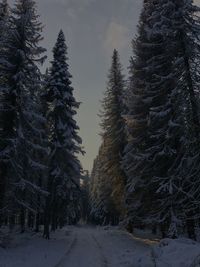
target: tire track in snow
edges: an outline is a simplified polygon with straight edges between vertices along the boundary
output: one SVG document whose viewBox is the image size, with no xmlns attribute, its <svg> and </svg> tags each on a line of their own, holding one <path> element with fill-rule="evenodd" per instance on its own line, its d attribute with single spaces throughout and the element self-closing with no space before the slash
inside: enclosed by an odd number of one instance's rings
<svg viewBox="0 0 200 267">
<path fill-rule="evenodd" d="M 108 267 L 108 263 L 103 253 L 102 247 L 101 246 L 98 241 L 93 235 L 90 230 L 84 228 L 80 229 L 76 229 L 75 233 L 76 237 L 72 243 L 70 247 L 61 260 L 55 267 L 104 267 Z"/>
<path fill-rule="evenodd" d="M 132 236 L 123 231 L 116 230 L 115 228 L 106 231 L 100 228 L 100 229 L 89 227 L 73 227 L 73 235 L 74 239 L 68 249 L 68 250 L 57 265 L 53 267 L 120 267 L 129 267 L 133 266 L 138 267 L 144 267 L 157 266 L 151 250 L 151 247 L 142 240 L 138 240 Z"/>
<path fill-rule="evenodd" d="M 77 241 L 77 236 L 75 236 L 73 240 L 70 245 L 70 246 L 67 251 L 61 259 L 56 265 L 55 267 L 59 267 L 62 266 L 62 265 L 65 261 L 67 256 L 69 255 L 76 245 Z"/>
<path fill-rule="evenodd" d="M 100 252 L 101 258 L 102 258 L 103 266 L 101 267 L 108 267 L 108 262 L 104 254 L 103 255 L 102 246 L 101 245 L 93 234 L 92 235 L 91 234 L 92 238 L 97 246 Z"/>
</svg>

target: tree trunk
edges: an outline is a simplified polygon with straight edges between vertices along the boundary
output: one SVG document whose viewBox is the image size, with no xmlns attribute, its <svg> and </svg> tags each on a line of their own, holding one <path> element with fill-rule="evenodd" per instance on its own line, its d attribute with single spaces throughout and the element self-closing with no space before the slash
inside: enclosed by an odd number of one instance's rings
<svg viewBox="0 0 200 267">
<path fill-rule="evenodd" d="M 10 215 L 8 221 L 9 219 L 9 228 L 11 232 L 14 228 L 15 224 L 15 215 Z"/>
<path fill-rule="evenodd" d="M 166 228 L 164 224 L 162 224 L 160 225 L 160 229 L 162 236 L 162 238 L 166 238 L 167 236 L 166 232 Z"/>
<path fill-rule="evenodd" d="M 188 220 L 187 218 L 186 224 L 188 235 L 188 237 L 194 240 L 196 240 L 195 225 L 195 220 L 193 219 L 194 215 L 193 212 L 190 212 L 188 215 Z"/>
<path fill-rule="evenodd" d="M 40 229 L 40 214 L 38 210 L 36 215 L 35 222 L 35 232 L 37 232 L 38 233 Z"/>
<path fill-rule="evenodd" d="M 0 183 L 0 224 L 4 223 L 3 222 L 3 217 L 5 217 L 1 214 L 3 214 L 4 202 L 6 187 L 6 183 L 5 179 L 7 171 L 7 169 L 6 165 L 2 162 L 1 164 L 0 162 L 0 178 L 1 176 Z"/>
<path fill-rule="evenodd" d="M 49 227 L 50 229 L 51 213 L 51 206 L 50 204 L 51 200 L 51 196 L 49 195 L 46 200 L 45 210 L 44 215 L 44 228 L 43 237 L 47 239 L 50 239 L 50 231 Z"/>
<path fill-rule="evenodd" d="M 53 211 L 52 218 L 51 222 L 52 221 L 51 227 L 51 231 L 55 232 L 56 230 L 56 223 L 57 219 L 55 214 Z"/>
<path fill-rule="evenodd" d="M 155 223 L 152 228 L 152 234 L 156 235 L 157 233 L 157 225 Z"/>
<path fill-rule="evenodd" d="M 24 233 L 25 231 L 25 209 L 23 208 L 21 208 L 20 213 L 20 219 L 21 233 Z"/>
<path fill-rule="evenodd" d="M 129 233 L 133 233 L 134 231 L 133 225 L 129 220 L 128 226 L 127 224 L 126 228 Z"/>
<path fill-rule="evenodd" d="M 49 207 L 50 206 L 46 205 L 46 208 L 44 216 L 44 228 L 43 237 L 47 239 L 50 239 L 50 229 L 49 231 L 50 221 Z"/>
<path fill-rule="evenodd" d="M 28 228 L 31 228 L 32 229 L 34 225 L 34 216 L 32 212 L 30 210 L 28 213 L 28 224 L 27 222 Z"/>
</svg>

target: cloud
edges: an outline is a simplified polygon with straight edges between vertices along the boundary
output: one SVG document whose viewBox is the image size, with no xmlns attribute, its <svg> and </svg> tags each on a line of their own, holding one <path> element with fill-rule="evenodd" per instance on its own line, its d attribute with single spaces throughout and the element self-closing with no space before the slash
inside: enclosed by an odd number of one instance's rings
<svg viewBox="0 0 200 267">
<path fill-rule="evenodd" d="M 44 2 L 56 4 L 60 5 L 64 8 L 76 9 L 78 11 L 82 10 L 86 8 L 92 3 L 96 1 L 97 0 L 43 0 Z"/>
<path fill-rule="evenodd" d="M 97 0 L 41 0 L 36 0 L 36 1 L 38 4 L 38 6 L 45 6 L 49 9 L 51 10 L 54 9 L 62 9 L 62 11 L 66 13 L 68 19 L 71 20 L 75 20 L 79 19 L 80 16 L 82 12 L 83 12 L 88 8 L 90 4 L 96 1 Z M 13 0 L 8 0 L 11 1 L 15 1 Z"/>
<path fill-rule="evenodd" d="M 95 1 L 96 0 L 44 0 L 49 3 L 50 2 L 64 5 L 66 6 L 70 6 L 74 4 L 77 5 L 77 4 L 82 6 L 85 5 L 87 6 L 89 4 Z"/>
<path fill-rule="evenodd" d="M 106 31 L 104 41 L 104 48 L 110 53 L 112 50 L 117 49 L 123 49 L 128 46 L 126 44 L 130 42 L 129 29 L 123 25 L 113 21 L 111 21 Z"/>
</svg>

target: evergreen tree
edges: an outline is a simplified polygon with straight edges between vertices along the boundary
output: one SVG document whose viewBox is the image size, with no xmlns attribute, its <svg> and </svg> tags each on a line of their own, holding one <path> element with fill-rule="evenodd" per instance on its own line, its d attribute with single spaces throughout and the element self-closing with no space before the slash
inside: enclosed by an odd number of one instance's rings
<svg viewBox="0 0 200 267">
<path fill-rule="evenodd" d="M 168 185 L 171 189 L 168 195 L 163 198 L 163 202 L 166 207 L 166 200 L 173 198 L 171 201 L 176 208 L 173 207 L 173 221 L 182 223 L 182 227 L 187 223 L 188 232 L 190 237 L 194 238 L 194 218 L 198 216 L 199 212 L 198 206 L 199 198 L 199 188 L 198 184 L 199 178 L 199 162 L 200 158 L 199 149 L 199 138 L 200 128 L 198 99 L 199 95 L 199 90 L 198 86 L 199 78 L 199 60 L 200 48 L 198 38 L 200 22 L 198 14 L 199 9 L 193 5 L 193 1 L 188 0 L 186 1 L 167 1 L 161 0 L 155 13 L 158 22 L 156 25 L 155 30 L 160 32 L 166 41 L 166 51 L 172 59 L 173 65 L 173 73 L 176 73 L 178 82 L 176 84 L 180 99 L 179 106 L 182 106 L 179 109 L 182 115 L 182 123 L 184 126 L 184 132 L 181 138 L 180 151 L 176 160 L 166 175 L 170 178 L 160 187 L 164 188 Z M 170 229 L 177 229 L 174 222 Z"/>
<path fill-rule="evenodd" d="M 128 140 L 125 150 L 125 154 L 123 162 L 125 171 L 127 176 L 126 194 L 127 214 L 126 223 L 130 226 L 138 225 L 142 224 L 143 211 L 141 206 L 144 201 L 145 191 L 149 189 L 145 185 L 145 177 L 146 175 L 145 170 L 148 160 L 148 155 L 146 151 L 148 143 L 148 120 L 149 110 L 151 103 L 151 98 L 145 100 L 147 93 L 147 87 L 151 82 L 151 77 L 149 74 L 150 69 L 149 66 L 149 62 L 152 58 L 152 49 L 155 51 L 156 44 L 152 43 L 152 40 L 149 40 L 149 32 L 150 24 L 149 20 L 155 8 L 156 1 L 144 1 L 143 9 L 140 18 L 138 29 L 138 35 L 135 41 L 133 41 L 133 49 L 134 57 L 131 58 L 130 65 L 129 87 L 127 101 L 128 112 L 126 116 L 126 120 Z"/>
<path fill-rule="evenodd" d="M 91 222 L 102 225 L 109 225 L 107 224 L 115 225 L 118 223 L 118 219 L 119 214 L 116 210 L 115 204 L 113 200 L 112 193 L 113 188 L 112 183 L 108 183 L 109 177 L 105 168 L 108 159 L 108 155 L 104 152 L 107 152 L 106 147 L 106 142 L 104 141 L 100 148 L 99 153 L 94 163 L 93 169 L 91 174 L 90 197 L 91 209 L 90 216 Z"/>
<path fill-rule="evenodd" d="M 90 208 L 91 206 L 90 215 L 90 222 L 95 223 L 96 223 L 96 218 L 97 218 L 96 214 L 96 210 L 97 204 L 96 206 L 97 194 L 97 186 L 98 182 L 97 175 L 98 167 L 97 169 L 98 159 L 98 155 L 93 162 L 93 167 L 91 172 L 90 181 L 89 192 Z"/>
<path fill-rule="evenodd" d="M 118 51 L 114 50 L 112 60 L 112 64 L 108 78 L 108 84 L 102 104 L 102 124 L 101 122 L 102 130 L 102 137 L 105 143 L 104 153 L 107 159 L 105 163 L 104 169 L 106 173 L 109 178 L 112 185 L 112 195 L 113 201 L 120 216 L 124 217 L 124 193 L 125 179 L 125 175 L 122 168 L 121 163 L 124 147 L 126 142 L 125 131 L 125 122 L 122 115 L 125 109 L 124 104 L 124 94 L 125 86 L 124 77 L 122 74 L 122 68 L 120 63 Z"/>
<path fill-rule="evenodd" d="M 146 91 L 142 101 L 149 103 L 149 109 L 147 117 L 147 144 L 144 152 L 147 159 L 144 172 L 145 186 L 148 190 L 142 195 L 144 196 L 142 208 L 145 213 L 144 219 L 149 223 L 152 219 L 153 224 L 160 224 L 164 235 L 166 225 L 169 229 L 171 236 L 176 236 L 175 223 L 179 223 L 175 213 L 181 209 L 177 204 L 177 190 L 174 189 L 179 186 L 179 182 L 170 171 L 174 168 L 175 162 L 180 159 L 182 143 L 182 138 L 184 134 L 183 96 L 183 92 L 179 91 L 179 76 L 174 67 L 174 57 L 169 53 L 168 46 L 168 41 L 162 31 L 158 31 L 155 26 L 159 21 L 156 13 L 159 8 L 159 1 L 154 6 L 154 11 L 149 19 L 146 27 L 148 39 L 151 44 L 151 55 L 147 63 L 146 80 L 147 82 L 145 87 Z M 159 201 L 162 197 L 166 201 Z"/>
<path fill-rule="evenodd" d="M 82 216 L 81 216 L 83 221 L 86 223 L 89 221 L 90 208 L 89 197 L 89 184 L 90 178 L 89 173 L 88 171 L 84 171 L 84 175 L 82 177 L 81 191 L 82 193 L 82 206 L 81 210 Z"/>
<path fill-rule="evenodd" d="M 48 105 L 48 122 L 50 146 L 49 175 L 48 188 L 50 194 L 47 199 L 46 208 L 46 218 L 44 236 L 49 239 L 49 224 L 52 223 L 52 229 L 55 230 L 57 224 L 63 225 L 63 223 L 76 223 L 79 218 L 80 206 L 79 200 L 80 194 L 79 182 L 81 173 L 81 166 L 76 154 L 83 152 L 80 146 L 82 142 L 77 132 L 78 132 L 79 128 L 74 118 L 76 111 L 79 107 L 79 103 L 75 99 L 73 95 L 73 90 L 70 80 L 72 76 L 69 72 L 69 67 L 67 61 L 67 49 L 64 36 L 63 31 L 60 31 L 56 44 L 53 50 L 53 58 L 52 65 L 49 72 L 48 91 L 47 95 Z"/>
<path fill-rule="evenodd" d="M 128 222 L 134 225 L 145 223 L 161 224 L 163 230 L 169 229 L 168 234 L 173 237 L 178 236 L 178 228 L 183 227 L 186 221 L 192 223 L 191 215 L 197 210 L 191 208 L 192 198 L 197 200 L 199 191 L 197 187 L 194 196 L 194 188 L 198 180 L 199 168 L 199 158 L 198 146 L 199 126 L 197 93 L 198 76 L 198 45 L 197 34 L 199 30 L 198 16 L 194 16 L 198 9 L 193 6 L 191 1 L 144 1 L 144 6 L 140 20 L 138 36 L 134 44 L 135 58 L 131 65 L 130 90 L 131 95 L 128 102 L 127 128 L 129 137 L 127 146 L 125 151 L 124 164 L 128 178 L 127 191 Z"/>
<path fill-rule="evenodd" d="M 8 22 L 8 4 L 6 0 L 3 0 L 0 4 L 0 34 L 1 32 L 0 39 L 0 59 L 1 59 L 4 53 L 4 40 L 6 29 Z M 1 154 L 1 149 L 0 151 L 0 177 L 2 177 L 0 180 L 0 215 L 4 205 L 3 202 L 4 202 L 5 194 L 5 190 L 6 182 L 5 177 L 1 174 L 1 170 L 3 170 L 3 166 Z M 3 118 L 2 93 L 1 89 L 0 92 L 0 103 L 1 101 L 0 108 L 0 136 L 2 136 L 3 126 L 4 123 Z M 4 78 L 2 74 L 0 72 L 0 76 L 1 82 L 2 83 Z M 0 139 L 0 146 L 2 149 L 2 142 Z"/>
<path fill-rule="evenodd" d="M 46 50 L 39 46 L 38 44 L 42 39 L 41 35 L 42 27 L 38 20 L 38 16 L 36 12 L 35 2 L 31 0 L 18 0 L 14 7 L 11 11 L 9 32 L 5 41 L 5 52 L 0 61 L 1 68 L 0 72 L 4 80 L 1 84 L 3 111 L 2 119 L 3 121 L 1 155 L 3 167 L 1 168 L 2 172 L 2 176 L 6 180 L 7 204 L 9 208 L 9 213 L 12 218 L 17 210 L 21 209 L 21 223 L 23 231 L 25 220 L 25 209 L 33 209 L 26 196 L 40 190 L 33 177 L 40 170 L 45 167 L 39 162 L 35 161 L 34 154 L 42 152 L 41 139 L 42 133 L 41 128 L 36 126 L 44 124 L 44 120 L 39 112 L 38 107 L 39 103 L 38 98 L 38 91 L 40 87 L 41 75 L 38 67 L 38 63 L 43 63 L 45 57 L 40 55 Z"/>
</svg>

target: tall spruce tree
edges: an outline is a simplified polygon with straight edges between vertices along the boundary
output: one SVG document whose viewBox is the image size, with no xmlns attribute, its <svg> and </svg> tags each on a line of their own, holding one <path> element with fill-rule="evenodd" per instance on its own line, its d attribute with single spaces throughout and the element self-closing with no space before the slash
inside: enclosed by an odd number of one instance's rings
<svg viewBox="0 0 200 267">
<path fill-rule="evenodd" d="M 124 106 L 124 94 L 125 86 L 124 77 L 122 73 L 122 68 L 117 50 L 114 50 L 112 58 L 112 63 L 108 77 L 108 83 L 106 92 L 102 104 L 102 121 L 101 125 L 102 129 L 102 137 L 105 143 L 104 153 L 107 158 L 107 162 L 105 164 L 104 169 L 108 176 L 112 185 L 112 197 L 115 204 L 116 209 L 119 213 L 119 217 L 124 215 L 125 208 L 124 207 L 124 189 L 126 180 L 124 172 L 121 165 L 122 158 L 125 145 L 126 141 L 125 132 L 125 122 L 123 118 Z"/>
<path fill-rule="evenodd" d="M 134 44 L 135 57 L 131 65 L 132 70 L 130 80 L 132 89 L 128 91 L 131 95 L 128 102 L 129 111 L 127 118 L 127 126 L 129 137 L 128 144 L 125 151 L 124 164 L 128 178 L 127 193 L 128 220 L 133 224 L 151 223 L 157 223 L 168 230 L 168 234 L 174 237 L 178 236 L 178 228 L 183 228 L 186 222 L 189 226 L 190 236 L 194 234 L 191 229 L 195 227 L 192 221 L 195 209 L 192 205 L 192 198 L 197 203 L 199 189 L 197 185 L 199 170 L 199 158 L 198 146 L 199 126 L 197 88 L 199 74 L 197 65 L 198 59 L 198 40 L 199 22 L 196 13 L 198 9 L 192 5 L 192 1 L 161 1 L 144 1 L 144 6 L 140 20 L 138 36 Z"/>
<path fill-rule="evenodd" d="M 149 20 L 154 10 L 156 1 L 144 1 L 143 8 L 140 18 L 138 29 L 138 36 L 133 42 L 133 52 L 134 56 L 131 58 L 130 65 L 130 71 L 128 97 L 126 97 L 128 110 L 126 118 L 128 141 L 127 145 L 125 149 L 125 154 L 123 162 L 125 171 L 127 176 L 126 194 L 127 214 L 126 222 L 132 229 L 133 225 L 142 225 L 142 218 L 144 214 L 141 206 L 144 201 L 145 191 L 148 190 L 145 186 L 146 175 L 145 170 L 148 160 L 148 155 L 146 152 L 148 145 L 148 120 L 149 110 L 151 103 L 151 98 L 146 98 L 147 92 L 147 87 L 151 81 L 149 62 L 152 58 L 152 49 L 156 49 L 152 40 L 149 40 L 149 32 L 150 24 Z"/>
<path fill-rule="evenodd" d="M 1 59 L 4 53 L 4 40 L 6 29 L 8 25 L 8 4 L 6 0 L 3 0 L 0 4 L 0 34 L 1 32 L 0 39 L 0 57 Z M 1 213 L 4 205 L 3 201 L 4 203 L 6 184 L 5 176 L 4 178 L 1 174 L 1 167 L 3 168 L 2 162 L 1 149 L 0 151 L 0 176 L 2 177 L 0 180 L 0 215 Z M 3 108 L 2 103 L 3 99 L 2 96 L 2 92 L 0 88 L 0 91 L 0 132 L 0 136 L 2 136 L 3 126 L 4 123 L 3 118 Z M 0 72 L 0 77 L 2 83 L 4 78 L 2 74 Z M 0 139 L 0 149 L 3 146 L 1 138 Z"/>
<path fill-rule="evenodd" d="M 174 68 L 174 59 L 168 50 L 168 41 L 162 31 L 158 31 L 155 26 L 159 23 L 156 13 L 159 8 L 159 0 L 154 5 L 154 10 L 148 20 L 146 28 L 151 54 L 147 62 L 145 93 L 143 97 L 143 102 L 149 103 L 149 108 L 147 116 L 147 143 L 144 152 L 147 160 L 143 171 L 145 188 L 148 188 L 143 195 L 142 208 L 144 215 L 143 219 L 148 223 L 160 224 L 164 235 L 165 227 L 169 227 L 169 234 L 172 236 L 177 236 L 175 224 L 178 224 L 178 220 L 175 214 L 178 212 L 177 198 L 177 190 L 173 190 L 179 186 L 179 181 L 169 174 L 175 163 L 180 158 L 182 145 L 182 138 L 184 134 L 184 121 L 182 101 L 183 101 L 183 93 L 179 91 L 178 82 L 179 84 L 179 76 Z M 166 200 L 160 201 L 160 196 Z M 160 185 L 157 184 L 160 180 Z"/>
<path fill-rule="evenodd" d="M 178 106 L 182 116 L 182 122 L 184 127 L 184 131 L 181 140 L 181 148 L 176 160 L 169 170 L 167 175 L 168 179 L 163 183 L 161 179 L 162 184 L 161 188 L 166 188 L 167 184 L 171 189 L 168 195 L 163 195 L 163 203 L 166 208 L 167 199 L 175 199 L 170 201 L 176 207 L 176 211 L 173 211 L 174 221 L 182 223 L 182 228 L 186 223 L 188 230 L 189 236 L 194 238 L 194 219 L 200 216 L 198 207 L 199 197 L 199 188 L 198 184 L 199 178 L 199 162 L 200 158 L 199 149 L 199 135 L 200 131 L 199 108 L 199 90 L 198 86 L 199 78 L 199 56 L 200 52 L 199 39 L 200 22 L 198 14 L 199 8 L 193 5 L 193 1 L 167 1 L 161 0 L 159 3 L 156 11 L 153 16 L 157 18 L 157 23 L 155 27 L 155 31 L 160 32 L 166 41 L 166 53 L 172 58 L 173 66 L 173 73 L 175 73 L 178 80 L 176 84 L 180 101 Z M 177 228 L 173 222 L 172 230 Z"/>
<path fill-rule="evenodd" d="M 47 199 L 46 208 L 46 218 L 44 236 L 49 239 L 49 225 L 51 221 L 53 231 L 59 222 L 61 226 L 65 223 L 76 223 L 79 218 L 80 207 L 79 202 L 80 192 L 79 183 L 81 172 L 81 166 L 77 157 L 78 153 L 82 153 L 81 145 L 82 141 L 78 134 L 79 128 L 74 118 L 77 112 L 75 111 L 79 108 L 79 104 L 75 99 L 73 95 L 73 90 L 70 80 L 72 77 L 68 70 L 69 68 L 67 61 L 67 47 L 65 43 L 65 37 L 63 31 L 60 31 L 56 44 L 53 50 L 53 59 L 49 74 L 47 98 L 48 104 L 48 122 L 50 146 L 50 155 L 49 166 L 50 164 L 49 174 L 48 191 L 51 193 Z"/>
<path fill-rule="evenodd" d="M 90 197 L 91 208 L 90 217 L 91 222 L 102 225 L 107 225 L 109 224 L 114 225 L 118 223 L 119 215 L 112 197 L 112 192 L 113 188 L 112 183 L 108 183 L 109 177 L 106 169 L 105 168 L 109 155 L 107 154 L 106 143 L 105 139 L 99 150 L 99 153 L 97 157 L 94 162 L 93 169 L 91 174 Z"/>
<path fill-rule="evenodd" d="M 33 178 L 33 174 L 44 168 L 43 164 L 34 160 L 34 155 L 44 149 L 41 145 L 41 128 L 36 126 L 39 124 L 42 125 L 44 121 L 43 117 L 39 114 L 38 105 L 38 92 L 40 85 L 41 75 L 37 64 L 43 63 L 45 57 L 40 55 L 46 50 L 38 45 L 42 39 L 41 35 L 42 27 L 38 20 L 38 16 L 36 10 L 35 2 L 31 0 L 18 0 L 11 12 L 10 19 L 9 34 L 6 35 L 5 46 L 5 52 L 1 58 L 0 65 L 1 69 L 0 72 L 3 78 L 1 81 L 1 87 L 3 108 L 2 121 L 3 119 L 1 157 L 3 165 L 1 169 L 3 179 L 6 181 L 7 203 L 11 219 L 20 208 L 21 212 L 21 223 L 23 231 L 25 221 L 25 209 L 32 209 L 31 204 L 27 199 L 28 191 L 32 194 L 40 189 Z"/>
<path fill-rule="evenodd" d="M 84 171 L 84 174 L 82 176 L 81 190 L 82 194 L 82 204 L 81 213 L 81 217 L 83 221 L 83 222 L 87 223 L 89 222 L 90 206 L 89 198 L 89 194 L 90 178 L 89 173 L 88 171 Z"/>
</svg>

